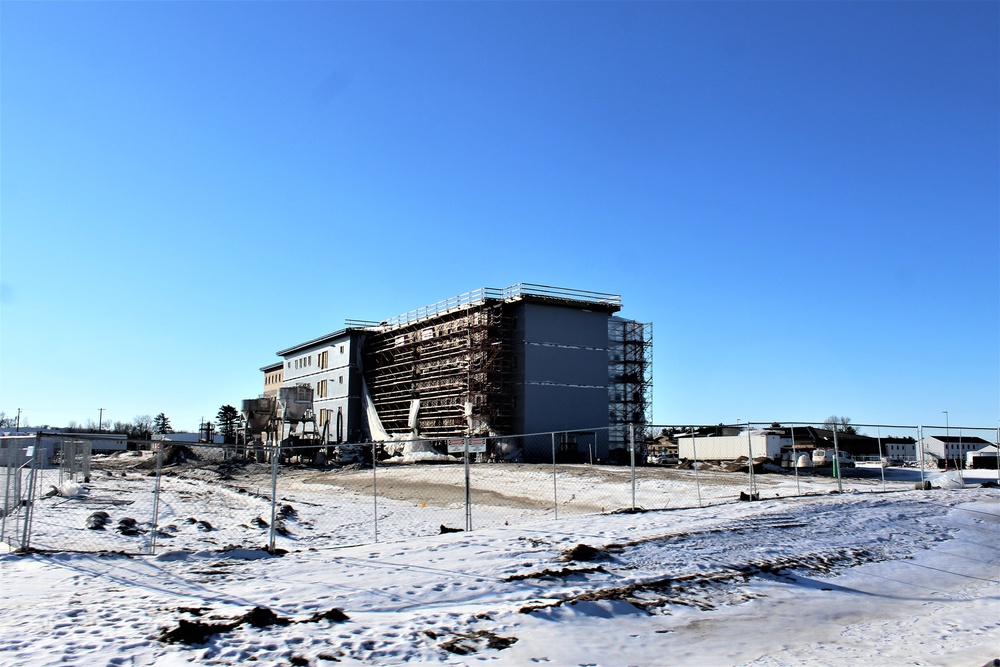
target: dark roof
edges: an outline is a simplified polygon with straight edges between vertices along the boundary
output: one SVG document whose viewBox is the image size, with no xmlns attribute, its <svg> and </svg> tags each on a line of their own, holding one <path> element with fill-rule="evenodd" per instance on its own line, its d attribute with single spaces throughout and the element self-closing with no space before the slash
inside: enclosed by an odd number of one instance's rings
<svg viewBox="0 0 1000 667">
<path fill-rule="evenodd" d="M 983 444 L 992 445 L 993 443 L 975 436 L 953 436 L 947 435 L 943 436 L 937 435 L 932 436 L 927 436 L 944 443 L 979 444 Z"/>
<path fill-rule="evenodd" d="M 278 361 L 260 368 L 261 371 L 266 373 L 272 371 L 277 370 L 282 368 L 285 363 L 281 361 Z"/>
<path fill-rule="evenodd" d="M 360 333 L 360 330 L 355 328 L 345 328 L 338 331 L 330 333 L 315 339 L 278 351 L 276 354 L 283 357 L 313 347 L 329 342 L 347 338 L 356 333 Z"/>
</svg>

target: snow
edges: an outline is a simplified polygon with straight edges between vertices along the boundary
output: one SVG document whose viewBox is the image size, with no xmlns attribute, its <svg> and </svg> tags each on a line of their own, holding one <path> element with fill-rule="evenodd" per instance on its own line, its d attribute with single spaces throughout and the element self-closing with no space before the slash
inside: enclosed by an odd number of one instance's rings
<svg viewBox="0 0 1000 667">
<path fill-rule="evenodd" d="M 318 522 L 323 512 L 347 516 L 334 532 L 279 539 L 280 556 L 259 549 L 264 532 L 238 523 L 259 515 L 271 519 L 259 494 L 233 492 L 206 478 L 164 477 L 164 499 L 211 495 L 217 512 L 198 516 L 214 525 L 210 533 L 183 524 L 187 506 L 166 504 L 177 535 L 161 540 L 156 555 L 41 553 L 0 555 L 0 663 L 24 665 L 227 665 L 251 661 L 261 665 L 394 665 L 402 663 L 456 665 L 852 665 L 861 664 L 982 665 L 1000 656 L 1000 489 L 980 486 L 996 476 L 964 477 L 965 488 L 915 491 L 911 472 L 899 471 L 885 494 L 880 480 L 845 481 L 845 493 L 833 493 L 832 479 L 803 477 L 813 496 L 792 496 L 794 477 L 758 475 L 762 501 L 644 512 L 593 513 L 621 506 L 621 498 L 580 470 L 563 470 L 559 496 L 584 495 L 587 501 L 560 507 L 558 520 L 545 503 L 553 483 L 544 466 L 510 465 L 475 470 L 478 488 L 520 503 L 518 508 L 477 513 L 476 530 L 400 540 L 413 518 L 403 497 L 379 499 L 379 513 L 387 519 L 378 543 L 334 548 L 330 545 L 371 541 L 372 531 L 362 520 L 371 503 L 361 487 L 372 471 L 304 475 L 283 481 L 281 496 L 297 508 L 292 527 Z M 132 512 L 147 502 L 149 478 L 95 474 L 85 495 L 41 499 L 77 521 L 95 498 L 112 497 Z M 403 466 L 382 472 L 418 486 L 464 475 L 462 466 Z M 650 475 L 640 493 L 696 494 L 693 470 L 660 476 Z M 462 512 L 443 503 L 426 522 L 429 528 Z M 724 487 L 702 474 L 701 492 L 709 497 Z M 201 642 L 168 641 L 194 629 L 206 634 Z M 96 535 L 116 545 L 129 539 L 110 530 Z"/>
</svg>

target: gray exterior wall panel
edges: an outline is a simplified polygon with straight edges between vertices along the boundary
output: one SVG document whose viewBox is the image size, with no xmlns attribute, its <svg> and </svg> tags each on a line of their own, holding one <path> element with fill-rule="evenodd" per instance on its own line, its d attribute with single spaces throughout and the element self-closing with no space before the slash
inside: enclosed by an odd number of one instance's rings
<svg viewBox="0 0 1000 667">
<path fill-rule="evenodd" d="M 552 347 L 536 345 L 525 345 L 523 354 L 525 370 L 523 380 L 528 383 L 535 382 L 555 382 L 563 384 L 597 386 L 606 390 L 608 379 L 607 352 L 603 350 Z"/>
<path fill-rule="evenodd" d="M 524 303 L 520 310 L 519 325 L 524 341 L 581 346 L 606 349 L 608 340 L 608 314 L 604 312 L 533 303 Z"/>
</svg>

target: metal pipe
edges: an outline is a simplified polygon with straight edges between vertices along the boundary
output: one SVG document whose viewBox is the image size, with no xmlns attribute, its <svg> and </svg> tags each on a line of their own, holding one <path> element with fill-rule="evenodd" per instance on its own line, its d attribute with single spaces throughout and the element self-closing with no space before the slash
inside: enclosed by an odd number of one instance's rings
<svg viewBox="0 0 1000 667">
<path fill-rule="evenodd" d="M 157 444 L 157 454 L 156 473 L 154 487 L 153 507 L 151 520 L 152 528 L 152 536 L 149 545 L 149 555 L 155 555 L 155 550 L 156 536 L 158 529 L 158 510 L 162 475 L 163 445 L 161 439 Z"/>
<path fill-rule="evenodd" d="M 635 434 L 634 423 L 629 423 L 630 439 L 630 457 L 631 479 L 632 509 L 633 513 L 636 509 L 636 475 L 635 452 Z"/>
<path fill-rule="evenodd" d="M 464 456 L 465 478 L 465 495 L 466 517 L 466 531 L 472 531 L 471 504 L 470 466 L 469 457 L 469 439 L 467 436 L 464 440 Z"/>
<path fill-rule="evenodd" d="M 801 496 L 800 480 L 798 470 L 798 458 L 794 433 L 794 424 L 791 427 L 791 433 L 793 457 L 793 466 L 796 482 L 797 496 Z"/>
<path fill-rule="evenodd" d="M 371 443 L 372 451 L 373 488 L 374 522 L 374 537 L 376 544 L 378 541 L 378 505 L 377 482 L 377 443 Z"/>
<path fill-rule="evenodd" d="M 918 444 L 918 451 L 921 485 L 922 490 L 925 485 L 924 460 L 924 456 L 922 426 L 917 426 Z"/>
<path fill-rule="evenodd" d="M 557 482 L 556 475 L 557 471 L 556 466 L 556 433 L 552 431 L 551 436 L 552 457 L 553 469 L 553 488 L 554 510 L 554 518 L 558 520 L 558 509 L 557 486 Z"/>
<path fill-rule="evenodd" d="M 29 549 L 30 545 L 30 528 L 32 520 L 35 486 L 38 466 L 39 452 L 41 448 L 41 435 L 36 433 L 35 440 L 35 444 L 32 448 L 31 467 L 29 475 L 29 480 L 27 496 L 27 502 L 24 515 L 24 520 L 21 545 L 18 551 L 25 551 Z"/>
<path fill-rule="evenodd" d="M 696 486 L 699 504 L 699 507 L 703 507 L 703 504 L 700 487 L 700 478 L 698 460 L 696 448 L 696 440 L 694 428 L 692 426 L 691 430 L 692 448 L 692 452 L 694 456 L 694 466 Z"/>
<path fill-rule="evenodd" d="M 835 451 L 833 464 L 834 468 L 834 473 L 837 480 L 838 488 L 838 492 L 842 493 L 842 482 L 840 469 L 839 452 L 839 448 L 837 434 L 838 433 L 836 422 L 833 426 L 834 450 Z"/>
<path fill-rule="evenodd" d="M 881 427 L 877 427 L 878 449 L 879 451 L 880 467 L 882 474 L 882 480 L 883 492 L 887 491 L 886 490 L 885 471 L 885 467 L 882 463 L 882 458 L 885 457 L 886 459 L 886 464 L 888 464 L 888 457 L 884 455 L 881 441 L 880 428 Z"/>
<path fill-rule="evenodd" d="M 276 534 L 276 526 L 275 528 L 277 510 L 276 506 L 277 500 L 276 492 L 278 472 L 280 456 L 280 449 L 281 445 L 280 440 L 276 440 L 274 444 L 272 458 L 272 478 L 271 501 L 271 519 L 269 535 L 269 552 L 273 554 L 275 550 Z"/>
</svg>

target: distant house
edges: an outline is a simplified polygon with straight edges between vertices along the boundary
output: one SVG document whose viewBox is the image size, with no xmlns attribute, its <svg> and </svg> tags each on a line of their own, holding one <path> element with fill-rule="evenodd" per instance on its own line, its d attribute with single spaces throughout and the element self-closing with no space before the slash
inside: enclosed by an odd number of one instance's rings
<svg viewBox="0 0 1000 667">
<path fill-rule="evenodd" d="M 0 436 L 0 466 L 18 465 L 34 455 L 43 467 L 57 463 L 60 454 L 72 445 L 85 445 L 85 449 L 77 449 L 72 451 L 87 451 L 94 454 L 109 453 L 124 451 L 128 448 L 128 436 L 124 434 L 106 432 L 84 433 L 61 430 L 38 430 L 32 433 L 23 433 L 15 435 L 7 434 Z"/>
<path fill-rule="evenodd" d="M 837 448 L 848 453 L 856 460 L 877 460 L 883 457 L 900 458 L 914 461 L 917 457 L 916 439 L 910 437 L 886 436 L 854 434 L 841 431 L 836 432 Z M 796 427 L 773 427 L 766 429 L 772 433 L 780 434 L 790 442 L 794 435 L 794 450 L 799 451 L 806 451 L 819 448 L 830 449 L 834 447 L 834 430 L 808 426 Z"/>
<path fill-rule="evenodd" d="M 659 435 L 647 444 L 647 455 L 651 458 L 657 458 L 676 459 L 678 456 L 678 444 L 675 438 L 667 435 Z"/>
<path fill-rule="evenodd" d="M 978 437 L 959 435 L 955 436 L 947 435 L 936 435 L 934 436 L 926 436 L 922 439 L 921 444 L 925 457 L 932 458 L 937 461 L 940 467 L 963 467 L 967 461 L 967 454 L 994 444 Z"/>
</svg>

